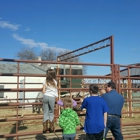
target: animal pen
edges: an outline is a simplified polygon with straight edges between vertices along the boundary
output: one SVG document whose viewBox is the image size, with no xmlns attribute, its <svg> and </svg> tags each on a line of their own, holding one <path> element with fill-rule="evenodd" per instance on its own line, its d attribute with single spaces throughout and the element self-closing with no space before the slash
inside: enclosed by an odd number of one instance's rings
<svg viewBox="0 0 140 140">
<path fill-rule="evenodd" d="M 35 102 L 36 98 L 27 98 L 30 93 L 42 92 L 42 80 L 46 77 L 45 70 L 44 73 L 39 73 L 22 72 L 21 67 L 22 65 L 29 64 L 34 68 L 38 67 L 35 64 L 47 65 L 52 66 L 56 66 L 57 77 L 58 81 L 58 89 L 59 97 L 56 101 L 64 94 L 69 93 L 77 102 L 80 107 L 81 101 L 81 97 L 83 100 L 88 93 L 88 88 L 90 84 L 97 84 L 100 90 L 105 87 L 107 82 L 111 80 L 115 82 L 117 86 L 117 91 L 122 94 L 125 99 L 125 103 L 123 109 L 121 123 L 122 131 L 124 139 L 132 139 L 140 138 L 140 75 L 140 64 L 124 65 L 114 64 L 114 40 L 113 35 L 109 37 L 83 47 L 63 55 L 59 56 L 56 62 L 52 61 L 26 60 L 4 59 L 1 58 L 0 60 L 3 66 L 3 67 L 0 67 L 0 96 L 0 115 L 0 139 L 9 138 L 19 139 L 26 136 L 42 134 L 42 125 L 43 113 L 32 113 L 32 106 L 41 106 L 43 102 Z M 108 64 L 87 63 L 75 62 L 64 62 L 67 60 L 75 57 L 93 52 L 107 47 L 110 47 L 110 63 Z M 107 68 L 109 71 L 109 73 L 102 75 L 95 75 L 94 73 L 91 75 L 87 75 L 82 72 L 78 73 L 73 70 L 75 66 L 79 66 L 80 69 L 87 66 L 93 68 L 95 67 L 99 69 Z M 57 125 L 57 121 L 59 117 L 60 109 L 56 103 L 55 108 L 55 118 L 56 126 L 55 133 L 61 131 L 61 128 Z M 16 71 L 9 70 L 9 72 L 5 71 L 4 67 L 4 63 L 12 64 L 16 64 Z M 77 112 L 79 116 L 82 123 L 84 123 L 85 110 L 83 111 L 79 111 Z M 30 81 L 26 80 L 28 77 L 38 79 L 42 79 L 36 83 L 35 80 Z M 7 94 L 16 95 L 14 98 L 7 98 Z M 80 133 L 82 131 L 79 125 L 76 130 Z M 67 72 L 63 71 L 63 74 L 61 71 L 61 66 L 66 69 Z M 132 122 L 125 120 L 133 118 Z M 113 139 L 111 134 L 107 137 Z M 27 129 L 32 126 L 35 125 L 31 129 Z M 11 80 L 12 77 L 17 80 Z M 22 92 L 24 96 L 20 96 Z M 99 45 L 103 43 L 105 45 Z M 11 129 L 6 129 L 6 127 L 9 128 Z M 33 87 L 30 85 L 34 85 Z"/>
</svg>

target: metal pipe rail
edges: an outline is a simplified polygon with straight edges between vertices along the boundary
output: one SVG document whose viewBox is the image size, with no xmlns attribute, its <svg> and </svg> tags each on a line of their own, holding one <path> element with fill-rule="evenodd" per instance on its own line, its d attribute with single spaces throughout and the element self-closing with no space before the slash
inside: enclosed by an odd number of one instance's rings
<svg viewBox="0 0 140 140">
<path fill-rule="evenodd" d="M 13 100 L 17 100 L 17 98 L 13 99 L 0 99 L 0 101 L 4 101 Z M 24 98 L 24 100 L 35 100 L 37 98 Z M 23 98 L 18 98 L 18 100 L 23 100 Z M 43 98 L 39 98 L 37 99 L 41 99 Z"/>
<path fill-rule="evenodd" d="M 117 86 L 117 90 L 119 93 L 123 93 L 123 91 L 127 91 L 134 90 L 140 91 L 140 88 L 136 88 L 132 87 L 132 80 L 140 80 L 140 77 L 131 77 L 129 72 L 127 76 L 121 76 L 120 71 L 121 71 L 119 67 L 123 65 L 107 64 L 84 63 L 68 62 L 40 61 L 27 61 L 17 60 L 11 59 L 13 60 L 5 59 L 0 59 L 0 61 L 4 61 L 17 62 L 18 64 L 18 69 L 17 73 L 0 73 L 0 76 L 7 76 L 11 77 L 13 76 L 17 77 L 17 84 L 17 88 L 10 88 L 0 89 L 1 92 L 17 92 L 17 101 L 12 103 L 0 103 L 0 109 L 2 109 L 5 107 L 14 107 L 16 114 L 17 115 L 13 116 L 15 118 L 5 118 L 0 120 L 0 122 L 10 122 L 15 121 L 16 123 L 16 133 L 14 134 L 8 134 L 0 135 L 0 138 L 12 137 L 16 137 L 21 136 L 27 135 L 42 134 L 42 133 L 43 132 L 39 131 L 24 133 L 18 133 L 18 126 L 20 121 L 29 120 L 29 122 L 32 120 L 40 120 L 44 117 L 41 115 L 36 115 L 35 113 L 33 118 L 32 114 L 28 115 L 24 114 L 23 116 L 19 116 L 19 106 L 30 105 L 42 105 L 42 103 L 34 103 L 36 102 L 28 103 L 20 103 L 21 98 L 18 97 L 18 92 L 34 92 L 39 91 L 39 92 L 43 89 L 41 88 L 19 88 L 19 84 L 21 84 L 21 82 L 19 82 L 19 77 L 44 77 L 47 75 L 43 74 L 25 74 L 19 73 L 19 67 L 20 67 L 19 63 L 25 62 L 32 63 L 52 64 L 55 64 L 59 66 L 59 64 L 70 65 L 70 66 L 74 65 L 93 66 L 106 66 L 110 68 L 110 75 L 103 75 L 105 76 L 97 75 L 71 75 L 71 71 L 69 75 L 62 75 L 58 74 L 57 77 L 59 79 L 62 77 L 73 79 L 71 78 L 85 78 L 90 79 L 88 78 L 95 79 L 101 79 L 112 80 L 116 82 Z M 90 90 L 87 88 L 72 88 L 72 84 L 70 79 L 69 88 L 64 88 L 58 87 L 58 91 L 66 92 L 70 92 L 70 95 L 74 94 L 72 92 L 74 91 L 83 92 L 87 92 Z M 132 106 L 132 102 L 139 102 L 139 100 L 130 98 L 131 94 L 130 92 L 129 94 L 129 98 L 128 98 L 124 101 L 129 103 L 129 108 L 131 104 Z M 136 110 L 135 111 L 131 108 L 127 111 L 123 111 L 122 114 L 132 114 L 132 113 L 136 114 L 140 113 L 140 111 Z M 138 123 L 132 123 L 122 124 L 122 127 L 131 126 L 133 125 L 138 126 L 140 122 L 136 122 Z M 120 87 L 123 86 L 122 81 L 124 78 L 127 82 L 127 87 Z M 126 66 L 126 67 L 129 71 L 129 69 L 134 67 L 136 68 L 140 68 L 140 66 Z M 85 112 L 80 112 L 79 117 L 85 116 Z M 124 138 L 132 138 L 132 136 L 130 135 L 125 135 Z M 102 83 L 97 83 L 100 87 L 103 83 L 105 86 L 106 81 Z M 16 84 L 15 82 L 13 83 L 9 82 L 3 82 L 6 84 Z M 31 83 L 27 82 L 22 84 L 33 84 L 35 83 Z M 57 118 L 60 116 L 57 114 L 55 114 L 55 118 Z M 59 111 L 58 106 L 54 109 L 58 111 Z M 139 135 L 133 135 L 133 137 L 139 137 Z M 61 81 L 59 81 L 59 86 L 61 83 Z M 7 101 L 10 99 L 3 99 Z M 86 85 L 88 85 L 93 83 L 89 83 Z M 25 101 L 28 98 L 24 98 Z M 43 83 L 39 83 L 37 84 L 41 84 Z M 85 85 L 83 84 L 81 83 L 81 85 Z M 12 101 L 15 99 L 11 99 Z M 4 83 L 0 83 L 1 84 L 3 84 Z M 33 98 L 32 98 L 30 99 L 35 99 Z"/>
<path fill-rule="evenodd" d="M 92 66 L 111 66 L 114 64 L 106 64 L 102 63 L 104 64 L 100 63 L 101 64 L 97 63 L 90 63 L 76 62 L 64 62 L 52 61 L 48 61 L 34 60 L 24 60 L 10 59 L 6 59 L 0 58 L 0 61 L 12 62 L 16 62 L 21 63 L 19 62 L 28 63 L 38 63 L 45 64 L 43 63 L 48 64 L 61 64 L 65 65 L 63 64 L 68 65 L 77 65 Z"/>
<path fill-rule="evenodd" d="M 0 135 L 0 138 L 6 138 L 11 137 L 22 136 L 33 135 L 42 134 L 42 131 L 35 131 L 31 132 L 28 132 L 20 133 L 8 134 Z M 63 132 L 62 131 L 62 129 L 56 129 L 55 132 Z M 77 131 L 82 130 L 81 127 L 77 127 L 76 131 L 77 129 Z M 53 135 L 54 132 L 46 132 L 46 134 L 49 133 L 47 134 L 52 133 Z"/>
</svg>

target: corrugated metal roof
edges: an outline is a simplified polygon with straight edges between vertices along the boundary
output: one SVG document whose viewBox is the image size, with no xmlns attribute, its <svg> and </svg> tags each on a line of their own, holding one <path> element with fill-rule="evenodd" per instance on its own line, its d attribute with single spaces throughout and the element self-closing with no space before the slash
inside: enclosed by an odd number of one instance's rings
<svg viewBox="0 0 140 140">
<path fill-rule="evenodd" d="M 45 74 L 47 69 L 51 67 L 52 67 L 56 68 L 57 66 L 61 69 L 69 69 L 70 67 L 70 65 L 66 65 L 58 64 L 59 65 L 55 64 L 48 64 L 44 66 L 36 64 L 29 64 L 25 63 L 23 64 L 19 64 L 20 68 L 20 73 L 36 74 Z M 0 63 L 0 73 L 17 73 L 17 65 L 18 67 L 17 63 Z M 79 65 L 72 65 L 72 67 L 71 65 L 72 69 L 83 69 L 83 66 Z"/>
<path fill-rule="evenodd" d="M 140 76 L 140 68 L 130 68 L 130 76 Z M 128 70 L 127 69 L 122 71 L 120 73 L 121 76 L 128 76 Z"/>
<path fill-rule="evenodd" d="M 133 77 L 131 76 L 135 77 L 139 77 L 140 75 L 140 68 L 131 68 L 129 69 L 130 71 L 130 76 Z M 121 70 L 120 71 L 120 75 L 123 76 L 128 76 L 128 69 L 126 68 Z M 137 64 L 131 64 L 127 66 L 134 66 L 132 65 L 136 66 L 140 66 L 140 63 L 135 63 Z M 107 74 L 106 76 L 110 75 L 111 74 Z"/>
<path fill-rule="evenodd" d="M 63 68 L 67 69 L 70 69 L 70 65 L 66 65 L 65 63 L 65 65 L 61 64 L 51 64 L 50 67 L 52 67 L 56 68 L 58 66 L 60 68 L 65 69 Z M 72 69 L 83 69 L 83 66 L 81 65 L 71 65 Z"/>
<path fill-rule="evenodd" d="M 47 72 L 45 70 L 41 69 L 40 68 L 30 64 L 20 64 L 19 66 L 20 68 L 19 73 L 25 74 L 29 73 L 27 74 L 44 74 Z M 17 73 L 17 64 L 7 63 L 0 63 L 0 73 Z"/>
</svg>

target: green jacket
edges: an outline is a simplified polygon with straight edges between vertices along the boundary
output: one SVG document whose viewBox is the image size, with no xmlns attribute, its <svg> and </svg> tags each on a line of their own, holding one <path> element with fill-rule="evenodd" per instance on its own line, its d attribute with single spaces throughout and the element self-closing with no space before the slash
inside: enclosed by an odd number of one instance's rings
<svg viewBox="0 0 140 140">
<path fill-rule="evenodd" d="M 62 112 L 59 118 L 59 125 L 63 130 L 63 134 L 72 134 L 76 133 L 76 125 L 77 127 L 80 123 L 80 122 L 79 118 L 77 114 L 73 109 L 69 108 L 62 110 Z"/>
</svg>

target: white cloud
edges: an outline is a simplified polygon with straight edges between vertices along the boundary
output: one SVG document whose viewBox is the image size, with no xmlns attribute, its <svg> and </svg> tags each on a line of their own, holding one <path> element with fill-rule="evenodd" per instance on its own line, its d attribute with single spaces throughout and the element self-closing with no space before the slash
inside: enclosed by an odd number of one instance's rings
<svg viewBox="0 0 140 140">
<path fill-rule="evenodd" d="M 0 21 L 0 27 L 2 28 L 6 28 L 16 31 L 14 30 L 18 30 L 18 28 L 20 25 L 15 24 L 11 24 L 5 21 Z"/>
<path fill-rule="evenodd" d="M 44 50 L 46 49 L 50 49 L 54 50 L 58 52 L 66 51 L 66 49 L 54 47 L 53 46 L 49 46 L 49 45 L 43 42 L 36 42 L 32 39 L 28 39 L 20 37 L 16 34 L 13 34 L 13 38 L 14 38 L 19 41 L 23 44 L 27 46 L 32 48 L 35 47 L 39 47 Z"/>
</svg>

